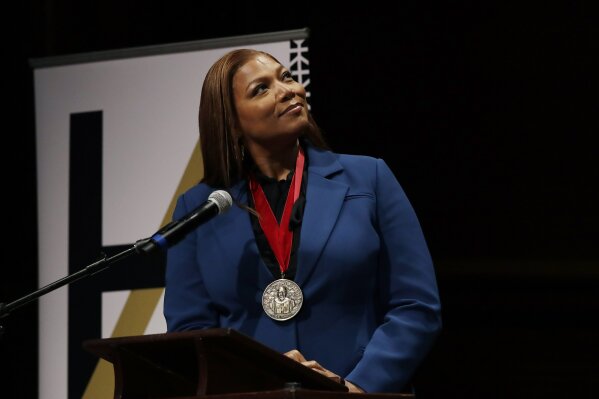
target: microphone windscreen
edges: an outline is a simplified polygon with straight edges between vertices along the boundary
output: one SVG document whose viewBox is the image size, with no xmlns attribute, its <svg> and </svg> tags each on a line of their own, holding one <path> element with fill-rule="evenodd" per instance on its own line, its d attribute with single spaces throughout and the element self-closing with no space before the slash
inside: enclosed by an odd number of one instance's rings
<svg viewBox="0 0 599 399">
<path fill-rule="evenodd" d="M 231 207 L 233 202 L 231 195 L 227 191 L 223 190 L 218 190 L 213 192 L 212 192 L 208 198 L 208 202 L 209 201 L 213 202 L 217 206 L 219 210 L 219 214 L 227 211 Z"/>
</svg>

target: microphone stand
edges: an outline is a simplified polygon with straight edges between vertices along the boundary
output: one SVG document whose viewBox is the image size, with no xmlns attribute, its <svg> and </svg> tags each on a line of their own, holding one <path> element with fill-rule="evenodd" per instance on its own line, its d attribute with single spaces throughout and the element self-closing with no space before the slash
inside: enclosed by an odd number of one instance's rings
<svg viewBox="0 0 599 399">
<path fill-rule="evenodd" d="M 103 258 L 74 273 L 70 274 L 43 287 L 10 303 L 0 303 L 0 321 L 7 316 L 11 311 L 24 305 L 38 298 L 63 286 L 84 278 L 98 273 L 104 270 L 114 263 L 135 254 L 151 252 L 149 251 L 155 247 L 148 247 L 152 239 L 146 238 L 137 241 L 133 246 L 108 258 L 104 253 Z M 5 331 L 0 323 L 0 339 Z"/>
<path fill-rule="evenodd" d="M 84 277 L 90 276 L 104 270 L 112 264 L 133 254 L 147 254 L 159 249 L 165 250 L 169 246 L 179 241 L 187 234 L 202 223 L 219 214 L 229 209 L 233 202 L 229 192 L 222 190 L 218 190 L 210 194 L 207 201 L 180 220 L 173 221 L 160 229 L 151 237 L 137 240 L 133 246 L 111 257 L 103 256 L 103 258 L 87 266 L 83 269 L 45 286 L 11 303 L 0 303 L 0 321 L 8 315 L 10 311 L 32 301 L 41 296 L 67 284 L 74 282 Z M 4 331 L 0 324 L 0 339 Z"/>
</svg>

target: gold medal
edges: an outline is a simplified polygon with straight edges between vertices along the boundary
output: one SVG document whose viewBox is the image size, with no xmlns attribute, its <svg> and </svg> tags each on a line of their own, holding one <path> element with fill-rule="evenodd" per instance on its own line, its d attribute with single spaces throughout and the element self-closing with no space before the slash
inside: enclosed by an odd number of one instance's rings
<svg viewBox="0 0 599 399">
<path fill-rule="evenodd" d="M 299 286 L 292 280 L 282 278 L 274 281 L 267 286 L 262 297 L 262 305 L 265 312 L 268 316 L 275 320 L 282 321 L 288 320 L 294 317 L 299 311 L 303 303 L 303 294 Z"/>
</svg>

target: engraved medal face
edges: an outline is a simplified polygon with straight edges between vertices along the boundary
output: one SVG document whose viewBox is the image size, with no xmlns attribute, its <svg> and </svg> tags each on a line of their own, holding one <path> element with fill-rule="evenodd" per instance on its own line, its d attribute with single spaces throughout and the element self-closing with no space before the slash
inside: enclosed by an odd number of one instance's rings
<svg viewBox="0 0 599 399">
<path fill-rule="evenodd" d="M 299 311 L 303 302 L 303 294 L 300 288 L 294 281 L 286 279 L 278 279 L 269 284 L 264 291 L 262 298 L 262 305 L 265 312 L 268 316 L 275 320 L 282 321 L 292 319 Z"/>
</svg>

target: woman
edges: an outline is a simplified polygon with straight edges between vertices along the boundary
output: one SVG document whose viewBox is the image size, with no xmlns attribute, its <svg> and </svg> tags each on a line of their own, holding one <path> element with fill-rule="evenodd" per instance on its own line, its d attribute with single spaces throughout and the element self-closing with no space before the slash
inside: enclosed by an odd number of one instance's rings
<svg viewBox="0 0 599 399">
<path fill-rule="evenodd" d="M 338 154 L 329 151 L 308 109 L 305 90 L 275 58 L 263 52 L 243 48 L 226 54 L 211 67 L 204 81 L 199 112 L 200 135 L 205 174 L 202 182 L 178 198 L 173 218 L 178 219 L 205 201 L 213 190 L 228 190 L 239 206 L 201 226 L 169 250 L 166 275 L 165 314 L 169 331 L 223 327 L 235 329 L 347 386 L 350 392 L 398 392 L 406 388 L 411 377 L 429 350 L 440 329 L 440 306 L 432 261 L 416 216 L 400 185 L 384 161 L 369 157 Z"/>
</svg>

